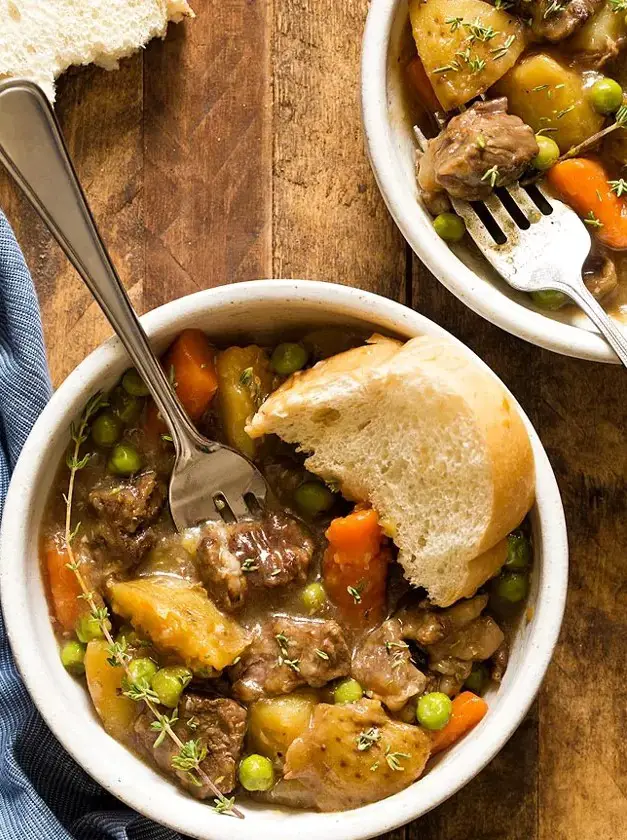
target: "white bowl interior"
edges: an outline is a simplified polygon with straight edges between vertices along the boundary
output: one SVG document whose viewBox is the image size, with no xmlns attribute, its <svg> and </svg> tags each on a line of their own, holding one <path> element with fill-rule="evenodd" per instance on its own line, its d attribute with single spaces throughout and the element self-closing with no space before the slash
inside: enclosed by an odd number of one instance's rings
<svg viewBox="0 0 627 840">
<path fill-rule="evenodd" d="M 451 248 L 435 234 L 429 214 L 420 202 L 415 175 L 415 141 L 412 129 L 414 107 L 408 99 L 406 81 L 403 77 L 412 39 L 406 0 L 372 0 L 364 36 L 362 58 L 362 111 L 368 149 L 375 176 L 390 212 L 415 253 L 446 287 L 477 313 L 512 333 L 548 349 L 578 357 L 617 363 L 617 358 L 580 310 L 573 306 L 554 312 L 543 311 L 535 307 L 528 296 L 513 289 L 496 273 L 471 242 L 455 245 Z"/>
<path fill-rule="evenodd" d="M 342 814 L 319 814 L 245 805 L 246 821 L 215 815 L 208 806 L 193 800 L 103 732 L 84 687 L 63 670 L 50 622 L 38 559 L 38 533 L 43 510 L 58 464 L 67 444 L 69 422 L 79 414 L 89 394 L 112 385 L 129 363 L 118 341 L 113 338 L 81 364 L 56 393 L 31 434 L 16 469 L 6 505 L 2 531 L 0 577 L 3 607 L 13 649 L 26 685 L 49 726 L 71 754 L 98 782 L 137 810 L 191 837 L 219 840 L 250 840 L 259 836 L 297 836 L 303 840 L 349 840 L 374 836 L 411 820 L 443 801 L 471 778 L 495 755 L 523 718 L 541 682 L 557 638 L 564 606 L 567 570 L 567 549 L 563 512 L 555 480 L 541 444 L 529 425 L 537 468 L 537 501 L 531 516 L 536 551 L 530 603 L 531 619 L 521 622 L 514 639 L 509 666 L 501 688 L 489 697 L 490 710 L 484 721 L 455 748 L 442 755 L 423 779 L 390 799 Z M 444 334 L 443 330 L 418 314 L 395 303 L 354 289 L 304 281 L 261 281 L 202 292 L 161 307 L 142 320 L 157 349 L 163 349 L 183 327 L 198 326 L 217 340 L 265 340 L 306 327 L 341 325 L 383 331 L 406 338 L 419 333 Z"/>
</svg>

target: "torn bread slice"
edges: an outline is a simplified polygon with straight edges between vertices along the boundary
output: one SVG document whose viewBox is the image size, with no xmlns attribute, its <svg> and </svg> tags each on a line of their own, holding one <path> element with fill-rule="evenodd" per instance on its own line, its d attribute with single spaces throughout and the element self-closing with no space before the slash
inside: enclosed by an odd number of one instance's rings
<svg viewBox="0 0 627 840">
<path fill-rule="evenodd" d="M 40 85 L 50 99 L 54 102 L 54 80 L 70 66 L 94 63 L 109 70 L 117 68 L 119 60 L 131 55 L 155 37 L 164 37 L 169 22 L 179 22 L 186 16 L 195 16 L 186 0 L 0 0 L 0 81 L 15 78 L 27 79 Z"/>
<path fill-rule="evenodd" d="M 399 561 L 412 584 L 425 587 L 434 603 L 445 606 L 470 595 L 502 566 L 506 551 L 504 537 L 522 521 L 534 499 L 534 464 L 530 441 L 522 419 L 503 385 L 448 339 L 419 336 L 404 344 L 375 335 L 369 344 L 340 354 L 292 377 L 265 401 L 246 429 L 253 438 L 272 433 L 310 453 L 305 464 L 310 471 L 339 486 L 347 498 L 370 503 L 378 512 L 384 528 L 399 548 Z"/>
</svg>

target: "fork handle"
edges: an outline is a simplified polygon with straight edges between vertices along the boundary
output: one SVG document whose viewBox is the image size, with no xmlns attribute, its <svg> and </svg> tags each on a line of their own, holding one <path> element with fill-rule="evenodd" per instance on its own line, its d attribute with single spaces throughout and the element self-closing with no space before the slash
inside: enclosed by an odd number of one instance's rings
<svg viewBox="0 0 627 840">
<path fill-rule="evenodd" d="M 623 332 L 609 316 L 582 282 L 576 286 L 569 285 L 566 292 L 587 315 L 605 338 L 613 349 L 624 366 L 627 367 L 627 338 Z"/>
<path fill-rule="evenodd" d="M 23 191 L 92 293 L 121 341 L 146 384 L 171 432 L 177 455 L 191 451 L 199 436 L 179 402 L 153 352 L 100 236 L 66 148 L 61 131 L 48 99 L 38 86 L 26 81 L 0 83 L 0 160 Z"/>
</svg>

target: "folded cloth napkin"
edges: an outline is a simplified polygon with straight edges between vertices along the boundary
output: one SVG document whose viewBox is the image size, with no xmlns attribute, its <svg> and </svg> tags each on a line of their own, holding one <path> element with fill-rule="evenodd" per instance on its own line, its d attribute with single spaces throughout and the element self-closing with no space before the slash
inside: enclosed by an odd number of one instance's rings
<svg viewBox="0 0 627 840">
<path fill-rule="evenodd" d="M 0 615 L 0 840 L 164 840 L 182 840 L 179 835 L 138 815 L 101 788 L 64 752 L 35 709 L 17 672 Z M 31 278 L 19 248 L 4 215 L 0 211 L 0 515 L 5 498 L 11 472 L 31 428 L 51 394 L 38 305 Z"/>
</svg>

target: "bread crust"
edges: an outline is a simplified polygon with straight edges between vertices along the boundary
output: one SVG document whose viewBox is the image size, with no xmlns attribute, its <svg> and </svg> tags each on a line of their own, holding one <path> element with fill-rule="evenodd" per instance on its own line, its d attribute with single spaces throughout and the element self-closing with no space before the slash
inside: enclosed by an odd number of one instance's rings
<svg viewBox="0 0 627 840">
<path fill-rule="evenodd" d="M 425 570 L 425 563 L 431 562 L 418 545 L 411 545 L 412 535 L 390 532 L 399 547 L 399 560 L 409 581 L 418 586 L 426 586 L 434 603 L 445 607 L 461 597 L 467 597 L 500 569 L 507 555 L 506 536 L 521 523 L 533 503 L 535 480 L 533 453 L 525 425 L 512 399 L 500 382 L 449 339 L 419 336 L 404 344 L 375 334 L 367 345 L 342 353 L 292 377 L 266 400 L 246 429 L 252 437 L 275 433 L 313 453 L 307 463 L 308 468 L 326 479 L 334 478 L 305 432 L 299 437 L 299 416 L 311 420 L 320 441 L 320 433 L 333 435 L 334 405 L 342 394 L 359 394 L 374 383 L 397 388 L 414 379 L 414 387 L 408 393 L 408 399 L 419 399 L 418 383 L 423 383 L 459 408 L 465 419 L 471 418 L 474 437 L 481 449 L 481 467 L 490 491 L 482 499 L 483 518 L 476 521 L 478 538 L 462 547 L 447 566 L 447 574 Z M 343 470 L 341 490 L 348 498 L 373 504 L 384 521 L 387 514 L 380 487 L 371 487 L 353 470 Z"/>
</svg>

